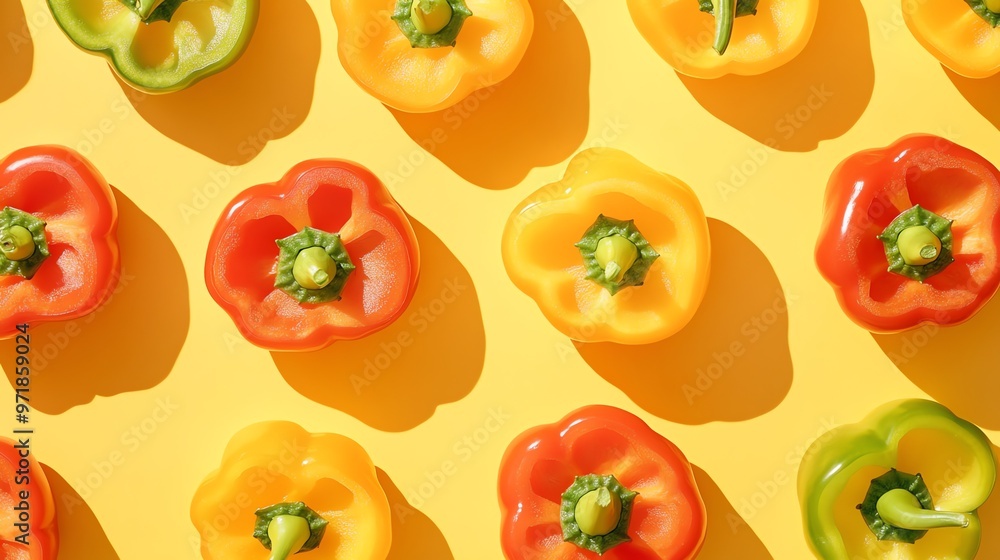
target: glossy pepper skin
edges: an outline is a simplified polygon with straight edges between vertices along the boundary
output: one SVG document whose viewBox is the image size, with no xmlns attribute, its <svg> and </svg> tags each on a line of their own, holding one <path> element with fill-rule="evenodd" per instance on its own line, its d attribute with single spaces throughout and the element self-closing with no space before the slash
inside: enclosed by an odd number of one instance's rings
<svg viewBox="0 0 1000 560">
<path fill-rule="evenodd" d="M 120 267 L 117 228 L 118 213 L 113 193 L 105 179 L 85 158 L 70 149 L 56 146 L 37 146 L 16 151 L 0 162 L 0 209 L 11 208 L 27 214 L 44 223 L 44 237 L 49 254 L 30 278 L 0 271 L 0 339 L 14 337 L 20 324 L 76 319 L 92 312 L 106 302 L 120 278 Z M 0 238 L 7 237 L 4 228 L 0 225 Z M 0 256 L 0 266 L 7 262 Z"/>
<path fill-rule="evenodd" d="M 707 219 L 694 191 L 682 181 L 651 169 L 624 152 L 612 149 L 588 149 L 571 159 L 564 178 L 531 194 L 512 213 L 506 225 L 502 243 L 503 262 L 510 278 L 520 290 L 535 300 L 545 317 L 560 331 L 575 340 L 587 342 L 609 341 L 624 344 L 646 344 L 662 340 L 678 332 L 692 319 L 706 292 L 710 266 L 710 243 Z M 603 216 L 631 221 L 659 256 L 649 266 L 642 284 L 622 288 L 614 294 L 588 276 L 594 272 L 587 267 L 577 244 L 594 219 Z"/>
<path fill-rule="evenodd" d="M 921 45 L 950 70 L 968 78 L 985 78 L 1000 72 L 1000 29 L 996 28 L 1000 20 L 1000 4 L 994 0 L 967 0 L 963 2 L 944 0 L 924 0 L 912 3 L 904 2 L 903 17 L 911 32 Z"/>
<path fill-rule="evenodd" d="M 887 148 L 863 151 L 848 158 L 832 173 L 826 193 L 825 212 L 816 251 L 816 260 L 821 273 L 833 287 L 844 310 L 857 324 L 873 332 L 897 332 L 930 322 L 942 325 L 954 325 L 969 319 L 988 302 L 1000 285 L 1000 269 L 997 246 L 1000 241 L 1000 172 L 989 162 L 974 152 L 942 138 L 928 135 L 915 135 L 903 138 Z M 889 271 L 884 244 L 877 238 L 900 214 L 917 204 L 951 222 L 952 250 L 954 261 L 941 271 L 921 282 Z"/>
<path fill-rule="evenodd" d="M 0 437 L 0 499 L 4 505 L 0 510 L 0 558 L 7 560 L 57 560 L 59 540 L 55 501 L 43 470 L 33 457 L 22 457 L 15 441 Z M 30 528 L 27 547 L 14 539 L 23 534 L 14 524 L 22 522 L 19 516 L 21 512 L 13 508 L 21 505 L 26 501 Z M 21 467 L 21 460 L 28 461 L 27 474 Z M 24 501 L 21 496 L 22 491 L 28 492 L 28 498 Z"/>
<path fill-rule="evenodd" d="M 679 449 L 634 415 L 618 408 L 596 405 L 579 409 L 555 424 L 539 426 L 523 433 L 510 444 L 502 460 L 499 479 L 499 495 L 502 519 L 502 549 L 506 560 L 683 560 L 694 559 L 701 548 L 706 533 L 707 513 L 695 481 L 691 465 Z M 562 495 L 574 482 L 574 478 L 591 474 L 614 475 L 621 484 L 636 493 L 627 530 L 630 541 L 611 548 L 601 555 L 563 540 L 560 520 Z"/>
<path fill-rule="evenodd" d="M 723 55 L 713 48 L 715 20 L 712 14 L 699 11 L 699 0 L 627 0 L 628 9 L 637 28 L 654 50 L 678 72 L 692 77 L 706 79 L 717 78 L 728 74 L 745 75 L 759 75 L 774 69 L 790 61 L 804 49 L 810 38 L 817 19 L 819 0 L 760 0 L 756 7 L 756 14 L 737 17 L 732 25 L 732 37 Z M 713 5 L 718 6 L 719 0 L 713 0 Z"/>
<path fill-rule="evenodd" d="M 979 547 L 981 528 L 975 511 L 987 501 L 995 482 L 997 467 L 988 438 L 974 425 L 957 417 L 946 408 L 935 402 L 915 399 L 889 403 L 875 410 L 859 423 L 840 427 L 819 438 L 806 453 L 798 473 L 798 491 L 808 544 L 821 560 L 850 560 L 857 558 L 876 560 L 920 560 L 931 558 L 954 560 L 973 560 Z M 877 539 L 855 507 L 864 499 L 871 480 L 891 469 L 921 475 L 933 498 L 933 509 L 943 512 L 961 512 L 969 526 L 931 529 L 914 544 Z"/>
<path fill-rule="evenodd" d="M 257 510 L 281 503 L 303 502 L 327 521 L 325 532 L 317 548 L 310 551 L 306 557 L 316 560 L 385 560 L 391 544 L 391 517 L 387 498 L 377 479 L 375 467 L 364 449 L 351 439 L 337 434 L 312 434 L 292 422 L 264 422 L 247 427 L 235 435 L 224 451 L 220 468 L 207 477 L 195 493 L 191 507 L 191 518 L 201 537 L 201 553 L 204 560 L 243 560 L 267 557 L 267 550 L 253 536 Z"/>
<path fill-rule="evenodd" d="M 467 0 L 466 4 L 472 15 L 466 19 L 452 46 L 433 48 L 413 47 L 392 18 L 394 2 L 383 0 L 332 0 L 331 4 L 338 31 L 338 53 L 344 68 L 359 86 L 386 105 L 405 112 L 420 113 L 439 111 L 457 103 L 475 91 L 498 83 L 513 73 L 527 49 L 534 27 L 533 13 L 528 0 Z"/>
<path fill-rule="evenodd" d="M 246 49 L 255 28 L 259 10 L 259 0 L 234 0 L 225 2 L 190 0 L 47 0 L 56 21 L 70 39 L 82 49 L 104 56 L 119 76 L 133 88 L 149 93 L 166 93 L 182 89 L 233 64 Z"/>
<path fill-rule="evenodd" d="M 227 206 L 217 224 L 209 243 L 205 272 L 206 283 L 214 300 L 228 312 L 245 338 L 260 347 L 273 350 L 316 350 L 337 341 L 361 338 L 386 327 L 402 314 L 415 293 L 419 267 L 419 252 L 415 234 L 405 214 L 378 178 L 358 164 L 340 160 L 311 160 L 297 165 L 278 182 L 253 187 L 240 194 Z M 339 235 L 354 267 L 338 300 L 318 303 L 302 303 L 275 285 L 280 252 L 276 242 L 308 227 Z"/>
</svg>

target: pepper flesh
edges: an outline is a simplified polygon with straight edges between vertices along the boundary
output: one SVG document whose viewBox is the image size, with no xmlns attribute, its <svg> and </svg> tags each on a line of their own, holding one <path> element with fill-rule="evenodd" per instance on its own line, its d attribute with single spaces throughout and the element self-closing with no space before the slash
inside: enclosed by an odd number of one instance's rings
<svg viewBox="0 0 1000 560">
<path fill-rule="evenodd" d="M 213 298 L 230 314 L 242 334 L 253 344 L 272 350 L 315 350 L 337 341 L 361 338 L 390 325 L 403 313 L 415 293 L 419 267 L 419 253 L 416 237 L 408 219 L 385 187 L 370 171 L 350 162 L 338 160 L 310 160 L 297 165 L 277 183 L 253 187 L 238 195 L 225 209 L 216 226 L 210 242 L 205 267 L 206 284 Z M 300 231 L 307 226 L 339 235 L 356 268 L 336 301 L 301 303 L 275 284 L 277 262 L 280 252 L 275 242 Z"/>
<path fill-rule="evenodd" d="M 22 458 L 16 442 L 6 438 L 0 438 L 0 482 L 0 499 L 6 507 L 0 508 L 0 556 L 6 560 L 56 560 L 58 555 L 59 535 L 55 504 L 50 486 L 40 465 L 32 456 Z M 20 505 L 22 501 L 28 502 L 27 510 L 30 514 L 30 529 L 27 535 L 28 546 L 14 539 L 23 533 L 14 525 L 21 522 L 18 517 L 19 512 L 13 508 Z M 20 460 L 26 460 L 28 464 L 26 476 L 20 466 Z M 28 478 L 23 484 L 14 483 L 21 475 Z M 21 500 L 21 491 L 29 492 L 27 500 Z"/>
<path fill-rule="evenodd" d="M 816 250 L 816 260 L 820 272 L 833 287 L 843 309 L 859 325 L 873 332 L 898 332 L 930 322 L 942 325 L 954 325 L 969 319 L 992 297 L 1000 285 L 1000 265 L 997 248 L 1000 241 L 1000 171 L 978 154 L 942 138 L 926 135 L 916 135 L 903 138 L 887 148 L 863 151 L 848 158 L 832 173 L 826 193 L 825 213 Z M 889 271 L 884 247 L 878 236 L 897 216 L 916 204 L 951 221 L 952 262 L 942 271 L 921 282 Z"/>
<path fill-rule="evenodd" d="M 936 0 L 924 0 L 917 2 L 902 0 L 904 7 L 902 13 L 907 26 L 919 43 L 945 66 L 956 73 L 969 78 L 985 78 L 1000 73 L 1000 28 L 990 24 L 973 10 L 968 1 Z M 981 9 L 993 11 L 988 5 L 983 5 Z"/>
<path fill-rule="evenodd" d="M 45 260 L 30 279 L 15 275 L 0 275 L 0 340 L 17 335 L 17 324 L 77 319 L 99 308 L 110 296 L 120 276 L 119 250 L 117 240 L 117 208 L 111 188 L 103 177 L 85 158 L 70 149 L 56 146 L 37 146 L 16 151 L 0 162 L 0 208 L 15 208 L 45 222 L 45 236 L 50 256 Z"/>
<path fill-rule="evenodd" d="M 733 31 L 724 53 L 720 55 L 715 49 L 716 21 L 714 15 L 699 11 L 698 0 L 627 0 L 627 5 L 634 23 L 642 35 L 655 51 L 677 71 L 688 76 L 706 79 L 717 78 L 728 74 L 755 75 L 770 71 L 790 61 L 804 49 L 812 33 L 817 18 L 819 0 L 760 0 L 756 15 L 736 18 L 733 24 Z"/>
<path fill-rule="evenodd" d="M 532 10 L 528 0 L 468 0 L 467 4 L 473 15 L 465 21 L 454 47 L 428 48 L 413 48 L 392 19 L 391 5 L 382 0 L 332 0 L 331 4 L 338 31 L 338 53 L 344 68 L 359 86 L 386 105 L 405 112 L 420 113 L 439 111 L 455 104 L 477 90 L 494 85 L 511 75 L 526 51 L 532 35 L 534 23 Z"/>
<path fill-rule="evenodd" d="M 236 0 L 182 1 L 168 20 L 147 21 L 122 0 L 47 0 L 54 18 L 68 37 L 82 49 L 103 56 L 119 76 L 133 88 L 150 93 L 166 93 L 182 89 L 233 64 L 244 52 L 254 31 L 259 11 L 259 0 Z"/>
<path fill-rule="evenodd" d="M 710 244 L 707 220 L 694 191 L 680 180 L 649 168 L 623 152 L 611 149 L 588 149 L 573 157 L 562 180 L 535 191 L 514 210 L 507 222 L 502 241 L 503 262 L 510 278 L 520 290 L 535 300 L 545 317 L 559 330 L 573 339 L 588 342 L 611 341 L 623 344 L 645 344 L 662 340 L 678 332 L 692 319 L 707 290 L 710 262 Z M 631 219 L 659 256 L 650 266 L 642 286 L 631 286 L 615 294 L 590 279 L 575 243 L 601 213 L 624 220 Z"/>
<path fill-rule="evenodd" d="M 385 560 L 391 544 L 391 514 L 386 496 L 377 479 L 375 468 L 366 452 L 355 442 L 338 434 L 311 434 L 291 422 L 265 422 L 248 427 L 236 434 L 224 451 L 221 467 L 206 478 L 195 494 L 191 508 L 191 518 L 201 537 L 201 552 L 204 560 L 241 560 L 267 557 L 267 550 L 252 536 L 256 520 L 255 509 L 285 502 L 303 502 L 328 521 L 323 541 L 307 555 L 313 560 Z M 219 511 L 238 504 L 235 518 L 223 525 L 218 523 Z M 280 466 L 279 474 L 275 474 L 276 465 Z"/>
<path fill-rule="evenodd" d="M 576 477 L 594 474 L 615 476 L 621 484 L 638 493 L 632 504 L 628 533 L 631 540 L 608 549 L 600 558 L 612 560 L 689 560 L 697 555 L 704 540 L 707 520 L 705 507 L 695 482 L 691 466 L 680 450 L 631 413 L 610 406 L 589 406 L 572 413 L 558 423 L 536 427 L 520 435 L 507 449 L 500 467 L 499 490 L 502 521 L 502 549 L 506 560 L 595 560 L 599 555 L 562 540 L 560 516 L 562 495 L 574 482 Z"/>
<path fill-rule="evenodd" d="M 808 544 L 821 560 L 849 560 L 855 558 L 875 560 L 920 560 L 928 558 L 955 560 L 973 560 L 979 547 L 981 528 L 975 511 L 987 501 L 995 482 L 997 468 L 989 441 L 977 427 L 957 417 L 937 402 L 913 399 L 889 403 L 875 410 L 859 423 L 840 427 L 820 438 L 807 451 L 799 470 L 798 491 Z M 863 500 L 870 479 L 894 468 L 901 471 L 922 473 L 933 496 L 936 511 L 967 514 L 969 526 L 961 529 L 932 529 L 914 544 L 877 540 L 854 507 Z"/>
</svg>

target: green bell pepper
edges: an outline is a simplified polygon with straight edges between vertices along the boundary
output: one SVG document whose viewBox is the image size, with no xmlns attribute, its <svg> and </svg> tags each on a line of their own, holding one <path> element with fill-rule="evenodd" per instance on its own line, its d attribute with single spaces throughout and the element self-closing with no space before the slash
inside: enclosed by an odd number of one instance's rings
<svg viewBox="0 0 1000 560">
<path fill-rule="evenodd" d="M 47 0 L 54 18 L 70 39 L 83 49 L 105 56 L 119 76 L 134 88 L 150 93 L 164 93 L 184 89 L 199 80 L 224 69 L 236 61 L 247 47 L 255 27 L 259 10 L 259 0 Z"/>
<path fill-rule="evenodd" d="M 890 403 L 875 410 L 860 423 L 836 428 L 817 440 L 806 453 L 798 473 L 798 490 L 807 540 L 817 557 L 826 560 L 927 560 L 973 560 L 980 545 L 981 527 L 976 510 L 986 502 L 994 486 L 998 469 L 988 438 L 977 426 L 959 418 L 941 404 L 924 400 L 907 400 Z"/>
</svg>

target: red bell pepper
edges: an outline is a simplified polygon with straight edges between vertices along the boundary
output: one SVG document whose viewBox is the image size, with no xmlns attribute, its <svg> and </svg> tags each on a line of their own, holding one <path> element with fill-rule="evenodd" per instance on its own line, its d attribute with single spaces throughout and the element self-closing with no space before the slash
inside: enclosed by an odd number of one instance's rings
<svg viewBox="0 0 1000 560">
<path fill-rule="evenodd" d="M 67 148 L 51 146 L 40 146 L 19 150 L 0 162 L 0 339 L 16 336 L 18 324 L 57 320 L 71 320 L 92 312 L 107 300 L 121 275 L 117 237 L 117 207 L 110 186 L 95 168 L 79 154 Z"/>
<path fill-rule="evenodd" d="M 0 510 L 0 560 L 56 560 L 58 549 L 58 535 L 55 505 L 50 487 L 42 469 L 25 447 L 7 438 L 0 438 L 0 502 L 3 506 Z"/>
<path fill-rule="evenodd" d="M 600 557 L 612 560 L 687 560 L 696 557 L 704 541 L 707 521 L 706 510 L 695 481 L 691 466 L 679 449 L 629 412 L 606 406 L 589 406 L 574 412 L 556 424 L 540 426 L 523 433 L 507 449 L 500 468 L 499 491 L 502 516 L 502 549 L 507 560 L 595 560 Z"/>
<path fill-rule="evenodd" d="M 209 245 L 205 271 L 207 286 L 214 300 L 230 314 L 243 336 L 255 345 L 272 350 L 317 350 L 335 341 L 362 338 L 389 325 L 402 314 L 415 293 L 419 267 L 419 252 L 415 234 L 405 214 L 381 182 L 370 171 L 354 163 L 333 159 L 306 161 L 296 166 L 277 183 L 260 185 L 244 191 L 228 205 L 217 223 Z"/>
<path fill-rule="evenodd" d="M 826 210 L 816 251 L 819 270 L 834 288 L 843 309 L 856 323 L 873 332 L 899 332 L 927 322 L 951 326 L 971 318 L 992 297 L 1000 285 L 1000 263 L 997 256 L 1000 239 L 1000 171 L 983 157 L 945 139 L 928 135 L 912 135 L 886 148 L 863 151 L 847 159 L 834 171 L 826 192 Z"/>
</svg>

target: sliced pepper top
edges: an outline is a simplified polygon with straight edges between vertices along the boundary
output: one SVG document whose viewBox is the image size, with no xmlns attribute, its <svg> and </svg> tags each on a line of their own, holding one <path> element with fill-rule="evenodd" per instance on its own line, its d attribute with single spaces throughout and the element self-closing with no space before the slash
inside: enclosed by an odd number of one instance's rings
<svg viewBox="0 0 1000 560">
<path fill-rule="evenodd" d="M 947 0 L 923 0 L 906 6 L 901 12 L 908 27 L 918 42 L 948 68 L 963 76 L 971 78 L 984 78 L 1000 73 L 1000 4 L 995 0 L 966 0 L 962 2 Z"/>
<path fill-rule="evenodd" d="M 15 441 L 7 438 L 0 438 L 0 480 L 6 481 L 0 488 L 0 499 L 6 506 L 0 509 L 0 522 L 3 528 L 0 532 L 0 551 L 4 560 L 57 560 L 59 549 L 59 533 L 56 502 L 44 470 L 33 455 L 26 458 L 22 457 Z M 27 490 L 28 510 L 30 514 L 30 525 L 26 544 L 14 540 L 21 532 L 14 525 L 22 521 L 18 518 L 21 512 L 12 507 L 23 499 L 18 493 Z M 27 475 L 23 483 L 12 484 L 18 477 Z"/>
</svg>

